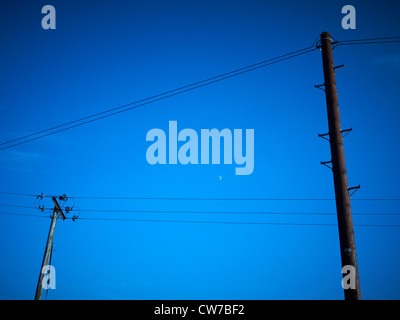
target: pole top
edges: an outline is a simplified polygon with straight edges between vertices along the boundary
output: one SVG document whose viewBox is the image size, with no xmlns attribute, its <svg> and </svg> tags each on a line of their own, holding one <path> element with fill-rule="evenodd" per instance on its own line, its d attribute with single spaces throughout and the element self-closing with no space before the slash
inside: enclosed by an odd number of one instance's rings
<svg viewBox="0 0 400 320">
<path fill-rule="evenodd" d="M 325 31 L 326 32 L 322 32 L 321 35 L 321 40 L 326 39 L 327 39 L 331 40 L 331 36 L 329 32 Z"/>
<path fill-rule="evenodd" d="M 55 197 L 52 197 L 52 201 L 53 200 L 55 206 L 54 211 L 58 212 L 58 214 L 59 212 L 63 220 L 65 220 L 65 216 L 62 211 L 62 210 Z"/>
</svg>

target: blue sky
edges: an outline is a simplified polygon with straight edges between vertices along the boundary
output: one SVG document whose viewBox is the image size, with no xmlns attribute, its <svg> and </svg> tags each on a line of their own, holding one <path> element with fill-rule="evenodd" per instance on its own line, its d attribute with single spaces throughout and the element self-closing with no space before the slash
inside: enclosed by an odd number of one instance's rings
<svg viewBox="0 0 400 320">
<path fill-rule="evenodd" d="M 398 1 L 278 1 L 50 1 L 1 2 L 1 48 L 0 141 L 5 141 L 176 88 L 311 45 L 321 32 L 328 31 L 338 40 L 395 36 L 400 35 L 399 6 Z M 316 135 L 328 131 L 324 92 L 313 87 L 323 82 L 321 53 L 314 52 L 161 101 L 112 117 L 12 148 L 0 151 L 0 191 L 35 194 L 66 194 L 70 196 L 241 198 L 334 198 L 332 173 L 319 162 L 330 159 L 329 143 Z M 48 299 L 342 299 L 341 267 L 337 226 L 199 224 L 82 220 L 57 222 L 52 263 L 56 270 L 56 289 L 49 291 Z M 353 198 L 399 198 L 398 91 L 400 76 L 400 44 L 362 46 L 341 46 L 334 50 L 335 65 L 346 65 L 337 74 L 337 81 L 342 127 L 354 129 L 344 140 L 349 186 L 362 185 Z M 305 224 L 336 224 L 335 215 L 251 215 L 160 213 L 109 213 L 83 212 L 88 209 L 133 210 L 278 212 L 283 213 L 335 213 L 335 201 L 224 201 L 110 200 L 74 199 L 82 218 L 105 218 L 298 223 Z M 146 162 L 147 132 L 155 127 L 167 131 L 170 120 L 178 121 L 178 129 L 251 129 L 255 132 L 254 172 L 246 176 L 235 175 L 235 165 L 151 165 Z M 0 299 L 33 299 L 50 220 L 24 216 L 0 215 L 1 236 Z M 366 299 L 400 299 L 399 227 L 355 227 L 355 232 L 362 296 Z M 352 201 L 353 213 L 400 213 L 399 201 L 360 201 Z M 355 216 L 354 224 L 400 224 L 398 216 Z M 46 3 L 56 7 L 56 30 L 43 30 L 41 9 Z M 356 6 L 356 30 L 343 30 L 341 8 L 347 4 Z M 35 198 L 1 194 L 0 203 L 33 207 Z M 1 207 L 1 212 L 42 215 L 39 210 Z"/>
</svg>

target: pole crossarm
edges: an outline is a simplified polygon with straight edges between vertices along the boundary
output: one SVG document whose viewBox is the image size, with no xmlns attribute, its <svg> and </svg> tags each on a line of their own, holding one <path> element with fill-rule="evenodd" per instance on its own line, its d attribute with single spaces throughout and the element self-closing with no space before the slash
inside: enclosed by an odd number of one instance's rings
<svg viewBox="0 0 400 320">
<path fill-rule="evenodd" d="M 65 220 L 65 216 L 59 204 L 58 203 L 56 198 L 54 197 L 52 197 L 52 199 L 54 203 L 55 207 L 54 210 L 59 213 L 62 219 Z"/>
</svg>

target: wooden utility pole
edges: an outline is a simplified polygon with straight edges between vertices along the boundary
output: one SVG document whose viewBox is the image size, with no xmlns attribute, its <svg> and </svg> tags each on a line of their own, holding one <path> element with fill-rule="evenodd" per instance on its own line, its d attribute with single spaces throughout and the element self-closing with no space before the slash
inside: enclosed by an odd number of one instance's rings
<svg viewBox="0 0 400 320">
<path fill-rule="evenodd" d="M 48 265 L 53 245 L 53 241 L 55 230 L 57 220 L 59 215 L 61 216 L 64 221 L 65 217 L 55 197 L 52 198 L 52 199 L 54 203 L 55 207 L 53 211 L 53 214 L 49 232 L 46 245 L 44 256 L 37 285 L 35 296 L 35 300 L 40 300 L 42 295 L 43 287 L 43 281 L 44 277 L 43 268 Z"/>
<path fill-rule="evenodd" d="M 345 161 L 342 132 L 341 127 L 338 101 L 332 50 L 332 42 L 330 34 L 324 31 L 321 35 L 321 47 L 323 63 L 324 78 L 329 130 L 329 137 L 331 152 L 331 158 L 334 182 L 338 224 L 342 267 L 347 266 L 352 266 L 355 273 L 355 288 L 344 289 L 345 300 L 360 300 L 361 296 L 354 234 L 348 182 Z"/>
</svg>

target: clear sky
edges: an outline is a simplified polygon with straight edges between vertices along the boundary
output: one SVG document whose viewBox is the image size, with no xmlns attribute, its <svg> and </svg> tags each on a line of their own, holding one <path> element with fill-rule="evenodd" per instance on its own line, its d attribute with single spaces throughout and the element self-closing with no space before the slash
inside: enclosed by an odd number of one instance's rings
<svg viewBox="0 0 400 320">
<path fill-rule="evenodd" d="M 321 32 L 328 31 L 338 40 L 400 36 L 399 1 L 227 1 L 93 1 L 1 1 L 0 102 L 0 138 L 2 142 L 122 105 L 311 45 Z M 316 135 L 328 131 L 324 92 L 313 87 L 323 82 L 321 52 L 316 51 L 80 127 L 0 151 L 0 191 L 33 194 L 122 197 L 279 198 L 334 199 L 332 172 L 319 163 L 330 159 L 329 143 Z M 56 289 L 48 291 L 48 299 L 342 299 L 340 251 L 335 215 L 306 215 L 300 213 L 335 213 L 335 201 L 238 201 L 116 200 L 74 199 L 82 218 L 250 222 L 328 225 L 251 225 L 80 220 L 57 221 L 52 264 L 56 270 Z M 381 215 L 400 213 L 400 201 L 363 201 L 354 199 L 383 198 L 400 198 L 398 86 L 400 79 L 400 43 L 374 45 L 340 46 L 334 50 L 335 65 L 346 65 L 336 73 L 342 128 L 354 128 L 344 141 L 349 186 L 362 185 L 352 198 L 353 213 L 375 213 L 371 216 L 353 215 L 362 295 L 366 299 L 400 299 L 400 227 L 360 227 L 359 225 L 400 225 L 400 216 Z M 168 132 L 168 121 L 177 121 L 178 129 L 191 128 L 199 134 L 202 129 L 254 129 L 254 171 L 249 175 L 235 175 L 236 164 L 150 165 L 146 160 L 147 132 L 156 127 Z M 0 215 L 0 299 L 33 299 L 50 222 L 36 217 L 50 215 L 35 209 L 1 206 L 1 212 L 36 216 Z M 56 10 L 56 30 L 45 30 L 41 28 L 42 6 L 52 4 Z M 0 194 L 0 205 L 36 206 L 34 197 Z M 356 9 L 356 30 L 342 30 L 342 6 L 352 4 Z M 110 210 L 189 211 L 185 213 L 128 213 L 83 211 L 96 209 Z M 277 215 L 198 213 L 192 211 L 278 212 Z M 42 204 L 51 209 L 51 200 L 47 199 Z"/>
</svg>

